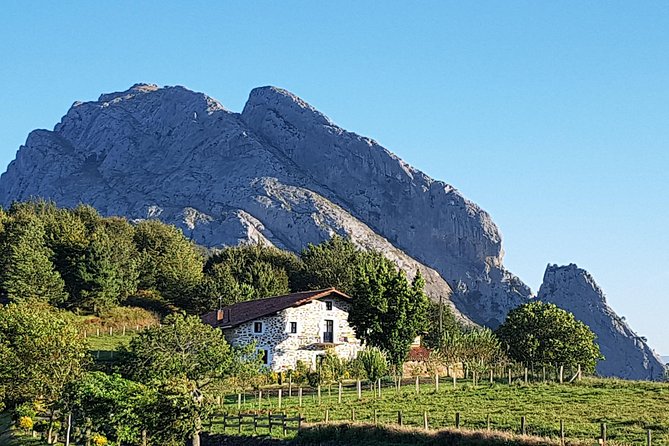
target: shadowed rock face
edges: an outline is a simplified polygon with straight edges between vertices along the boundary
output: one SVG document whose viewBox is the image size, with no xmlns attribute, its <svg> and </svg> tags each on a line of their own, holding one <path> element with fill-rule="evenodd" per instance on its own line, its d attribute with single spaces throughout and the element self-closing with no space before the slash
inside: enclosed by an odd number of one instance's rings
<svg viewBox="0 0 669 446">
<path fill-rule="evenodd" d="M 212 247 L 259 240 L 294 252 L 337 234 L 348 235 L 361 247 L 379 249 L 412 276 L 418 268 L 426 278 L 428 294 L 435 299 L 442 295 L 461 317 L 496 328 L 503 321 L 508 311 L 531 298 L 530 288 L 504 268 L 501 235 L 488 214 L 447 184 L 433 179 L 409 165 L 371 139 L 343 130 L 307 103 L 287 91 L 272 87 L 254 88 L 242 113 L 229 112 L 215 99 L 183 88 L 138 84 L 126 91 L 102 95 L 97 101 L 74 104 L 53 131 L 34 130 L 0 179 L 0 204 L 7 206 L 14 200 L 44 197 L 66 207 L 88 202 L 105 215 L 122 215 L 132 219 L 158 218 L 178 226 L 197 243 Z"/>
<path fill-rule="evenodd" d="M 605 295 L 588 272 L 571 263 L 567 266 L 548 265 L 538 296 L 540 300 L 553 303 L 557 306 L 573 313 L 577 319 L 585 322 L 595 333 L 602 353 L 606 359 L 598 364 L 597 371 L 601 376 L 622 377 L 633 379 L 661 379 L 664 373 L 664 366 L 658 355 L 630 328 L 628 324 L 611 309 L 606 302 Z"/>
</svg>

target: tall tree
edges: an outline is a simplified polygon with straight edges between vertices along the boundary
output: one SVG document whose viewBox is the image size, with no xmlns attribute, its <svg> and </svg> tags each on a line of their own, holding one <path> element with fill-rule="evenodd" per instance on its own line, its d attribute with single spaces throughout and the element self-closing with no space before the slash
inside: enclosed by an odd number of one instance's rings
<svg viewBox="0 0 669 446">
<path fill-rule="evenodd" d="M 407 280 L 406 276 L 395 264 L 378 253 L 374 252 L 368 254 L 365 261 L 359 270 L 353 293 L 352 309 L 349 313 L 349 320 L 359 338 L 369 345 L 378 347 L 386 352 L 389 362 L 394 368 L 395 373 L 399 375 L 413 340 L 426 329 L 427 323 L 428 300 L 423 291 L 424 281 L 418 271 L 412 283 Z"/>
<path fill-rule="evenodd" d="M 203 275 L 202 271 L 203 259 L 193 243 L 186 239 L 181 231 L 175 227 L 155 220 L 147 220 L 136 225 L 134 236 L 134 241 L 140 256 L 139 275 L 139 288 L 145 290 L 156 290 L 170 302 L 185 307 L 189 306 L 189 298 L 193 293 L 197 285 L 201 282 Z"/>
<path fill-rule="evenodd" d="M 198 317 L 174 314 L 167 317 L 161 326 L 149 328 L 138 335 L 131 341 L 126 351 L 125 369 L 130 377 L 141 382 L 161 387 L 180 403 L 184 413 L 189 414 L 189 421 L 183 425 L 183 434 L 192 438 L 193 446 L 199 445 L 199 436 L 203 420 L 208 416 L 211 408 L 204 396 L 207 387 L 216 380 L 234 374 L 246 357 L 251 358 L 249 349 L 242 351 L 231 348 L 225 340 L 221 331 L 202 323 Z"/>
<path fill-rule="evenodd" d="M 364 263 L 366 256 L 365 252 L 361 251 L 350 239 L 335 235 L 330 239 L 317 245 L 309 244 L 300 254 L 303 266 L 298 276 L 296 287 L 302 290 L 320 289 L 334 287 L 343 292 L 350 294 L 354 292 L 356 280 L 360 266 Z"/>
<path fill-rule="evenodd" d="M 80 376 L 87 365 L 88 357 L 86 342 L 77 332 L 71 315 L 42 303 L 34 301 L 0 307 L 0 345 L 4 351 L 4 357 L 0 364 L 0 386 L 6 389 L 6 399 L 14 404 L 29 401 L 41 401 L 46 407 L 53 423 L 56 415 L 54 410 L 61 397 L 66 386 Z"/>
<path fill-rule="evenodd" d="M 59 304 L 65 300 L 64 282 L 51 261 L 52 252 L 45 243 L 45 229 L 39 218 L 28 210 L 21 209 L 13 212 L 10 209 L 10 217 L 5 221 L 0 243 L 0 290 L 10 301 L 20 301 L 37 299 L 54 304 Z"/>
</svg>

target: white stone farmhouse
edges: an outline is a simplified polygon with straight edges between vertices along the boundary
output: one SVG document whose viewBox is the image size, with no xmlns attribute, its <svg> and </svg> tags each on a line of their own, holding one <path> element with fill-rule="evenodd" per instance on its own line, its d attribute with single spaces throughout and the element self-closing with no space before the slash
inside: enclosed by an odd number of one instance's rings
<svg viewBox="0 0 669 446">
<path fill-rule="evenodd" d="M 210 312 L 202 316 L 203 322 L 223 330 L 225 337 L 231 345 L 238 346 L 245 345 L 255 341 L 257 350 L 262 353 L 264 363 L 274 371 L 294 369 L 299 359 L 315 368 L 319 356 L 325 354 L 326 349 L 333 349 L 341 358 L 353 358 L 362 347 L 348 321 L 351 297 L 333 288 L 323 290 L 300 292 L 257 300 L 242 302 Z"/>
</svg>

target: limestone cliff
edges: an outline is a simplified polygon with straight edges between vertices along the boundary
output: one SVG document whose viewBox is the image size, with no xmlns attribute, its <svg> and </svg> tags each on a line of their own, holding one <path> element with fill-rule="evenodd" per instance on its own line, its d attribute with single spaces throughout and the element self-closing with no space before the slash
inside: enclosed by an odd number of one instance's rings
<svg viewBox="0 0 669 446">
<path fill-rule="evenodd" d="M 601 376 L 622 377 L 633 379 L 661 379 L 664 373 L 664 366 L 658 355 L 630 328 L 628 324 L 609 307 L 603 292 L 589 273 L 573 264 L 566 266 L 548 265 L 538 295 L 539 300 L 553 303 L 557 306 L 573 313 L 575 317 L 588 325 L 595 333 L 602 353 L 606 359 L 598 364 L 597 371 Z"/>
<path fill-rule="evenodd" d="M 489 215 L 452 186 L 433 179 L 409 165 L 371 139 L 343 130 L 296 95 L 274 87 L 254 88 L 241 114 L 232 112 L 208 96 L 184 88 L 137 84 L 126 91 L 104 94 L 96 101 L 75 103 L 53 130 L 34 130 L 0 179 L 0 206 L 35 197 L 48 198 L 65 207 L 88 203 L 106 215 L 122 215 L 132 219 L 158 218 L 178 226 L 197 243 L 212 247 L 237 244 L 244 241 L 260 241 L 293 251 L 329 238 L 333 234 L 349 235 L 359 246 L 380 250 L 412 276 L 418 268 L 425 275 L 428 294 L 435 299 L 443 295 L 461 317 L 496 328 L 510 310 L 531 297 L 530 288 L 503 267 L 502 237 Z M 630 364 L 636 370 L 646 366 Z"/>
</svg>

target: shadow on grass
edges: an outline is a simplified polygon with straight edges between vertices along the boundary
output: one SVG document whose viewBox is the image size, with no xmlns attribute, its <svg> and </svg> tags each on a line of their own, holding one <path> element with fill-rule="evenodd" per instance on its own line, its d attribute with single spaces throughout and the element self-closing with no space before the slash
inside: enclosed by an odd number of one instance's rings
<svg viewBox="0 0 669 446">
<path fill-rule="evenodd" d="M 508 433 L 478 430 L 457 430 L 453 429 L 429 430 L 396 426 L 376 426 L 369 424 L 357 424 L 343 423 L 341 424 L 322 424 L 312 425 L 300 432 L 294 443 L 302 445 L 326 445 L 387 446 L 406 446 L 410 445 L 427 446 L 555 446 L 560 444 L 559 440 L 529 436 L 522 436 Z M 567 442 L 567 445 L 579 446 L 587 443 L 573 442 Z"/>
</svg>

